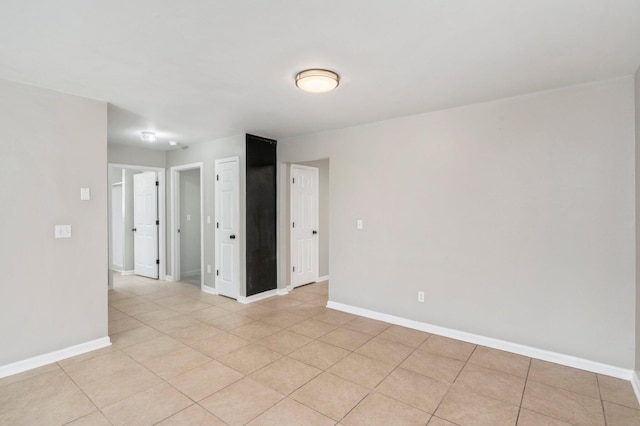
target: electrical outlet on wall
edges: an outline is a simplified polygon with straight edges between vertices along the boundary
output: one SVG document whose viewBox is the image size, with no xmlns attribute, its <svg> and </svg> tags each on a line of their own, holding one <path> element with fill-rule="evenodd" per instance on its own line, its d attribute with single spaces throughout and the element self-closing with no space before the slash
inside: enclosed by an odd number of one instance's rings
<svg viewBox="0 0 640 426">
<path fill-rule="evenodd" d="M 424 303 L 425 299 L 425 295 L 424 291 L 419 291 L 418 294 L 418 302 L 423 303 Z"/>
</svg>

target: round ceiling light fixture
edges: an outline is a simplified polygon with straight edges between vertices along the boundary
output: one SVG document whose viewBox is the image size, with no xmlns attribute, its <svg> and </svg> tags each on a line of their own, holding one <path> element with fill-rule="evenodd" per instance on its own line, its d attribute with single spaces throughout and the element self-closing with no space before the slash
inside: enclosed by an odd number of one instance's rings
<svg viewBox="0 0 640 426">
<path fill-rule="evenodd" d="M 333 71 L 321 69 L 308 69 L 298 73 L 296 77 L 296 86 L 302 90 L 313 93 L 321 93 L 330 91 L 336 88 L 339 84 L 340 77 Z"/>
<path fill-rule="evenodd" d="M 152 143 L 156 141 L 156 135 L 154 132 L 148 131 L 142 131 L 140 135 L 142 141 L 149 143 Z"/>
</svg>

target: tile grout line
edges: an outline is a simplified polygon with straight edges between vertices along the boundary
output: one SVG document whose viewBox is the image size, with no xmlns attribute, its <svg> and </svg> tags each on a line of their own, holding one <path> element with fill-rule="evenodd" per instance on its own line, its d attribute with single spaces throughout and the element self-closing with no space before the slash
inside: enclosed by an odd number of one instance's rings
<svg viewBox="0 0 640 426">
<path fill-rule="evenodd" d="M 529 359 L 528 366 L 524 384 L 521 397 L 520 402 L 518 409 L 518 414 L 516 420 L 516 425 L 519 420 L 522 409 L 522 405 L 524 400 L 524 397 L 527 386 L 529 373 L 530 373 L 531 366 L 532 362 L 530 357 Z"/>
</svg>

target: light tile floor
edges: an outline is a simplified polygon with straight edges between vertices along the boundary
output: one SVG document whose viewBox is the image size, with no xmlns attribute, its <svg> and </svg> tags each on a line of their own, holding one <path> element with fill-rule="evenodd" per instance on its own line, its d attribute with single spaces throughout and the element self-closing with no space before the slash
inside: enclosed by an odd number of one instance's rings
<svg viewBox="0 0 640 426">
<path fill-rule="evenodd" d="M 328 289 L 327 282 L 300 287 L 286 296 L 277 296 L 247 306 L 220 296 L 204 294 L 191 284 L 155 281 L 133 276 L 116 277 L 114 290 L 109 291 L 109 328 L 113 346 L 0 380 L 0 425 L 252 425 L 491 425 L 640 425 L 640 409 L 629 382 L 392 325 L 325 308 Z"/>
</svg>

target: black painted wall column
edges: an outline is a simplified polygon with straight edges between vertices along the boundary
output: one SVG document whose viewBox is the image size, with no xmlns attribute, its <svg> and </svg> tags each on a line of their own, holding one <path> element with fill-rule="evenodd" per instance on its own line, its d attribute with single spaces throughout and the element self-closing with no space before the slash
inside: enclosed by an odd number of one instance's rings
<svg viewBox="0 0 640 426">
<path fill-rule="evenodd" d="M 277 141 L 247 134 L 246 139 L 246 296 L 252 295 L 277 288 L 277 262 L 276 229 L 276 142 Z"/>
</svg>

